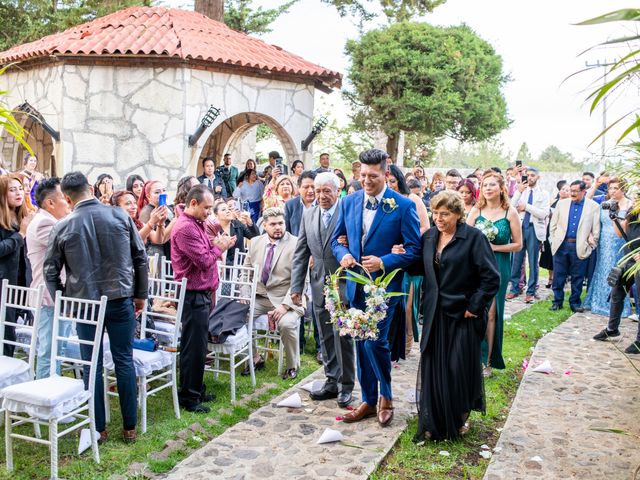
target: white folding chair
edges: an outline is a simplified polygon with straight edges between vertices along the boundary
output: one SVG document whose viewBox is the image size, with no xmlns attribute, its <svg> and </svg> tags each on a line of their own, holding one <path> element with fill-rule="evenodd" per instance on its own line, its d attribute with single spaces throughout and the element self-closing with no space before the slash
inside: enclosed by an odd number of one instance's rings
<svg viewBox="0 0 640 480">
<path fill-rule="evenodd" d="M 3 279 L 0 298 L 0 399 L 2 395 L 1 389 L 16 384 L 30 381 L 34 379 L 34 372 L 37 338 L 37 333 L 45 285 L 41 285 L 34 289 L 25 287 L 10 285 L 8 279 Z M 26 322 L 20 325 L 17 319 L 13 322 L 7 321 L 7 307 L 31 312 L 33 316 L 33 324 L 29 326 Z M 10 345 L 24 350 L 27 354 L 27 360 L 12 357 L 4 356 L 3 351 L 5 345 Z M 5 331 L 7 326 L 15 328 L 16 332 L 16 341 L 5 340 Z M 39 438 L 39 426 L 37 426 L 36 433 Z M 4 410 L 0 407 L 0 415 Z M 22 333 L 17 332 L 20 328 Z"/>
<path fill-rule="evenodd" d="M 51 359 L 51 377 L 35 380 L 7 387 L 3 391 L 3 406 L 5 410 L 5 432 L 6 466 L 8 471 L 13 471 L 13 439 L 16 438 L 50 446 L 51 470 L 51 479 L 58 479 L 58 439 L 88 424 L 90 429 L 91 445 L 95 462 L 99 464 L 99 456 L 95 418 L 94 393 L 98 356 L 100 349 L 95 347 L 101 342 L 107 299 L 105 295 L 98 301 L 64 297 L 59 290 L 55 297 Z M 79 363 L 89 367 L 88 390 L 85 389 L 83 380 L 55 375 L 57 361 L 67 361 Z M 66 338 L 59 335 L 59 321 L 68 321 L 74 325 L 83 324 L 94 328 L 95 332 L 92 339 Z M 61 340 L 87 346 L 92 349 L 91 360 L 72 359 L 58 353 L 58 344 Z M 33 437 L 12 432 L 12 428 L 26 423 L 49 426 L 48 440 Z M 69 420 L 73 423 L 62 432 L 58 432 L 58 422 Z"/>
<path fill-rule="evenodd" d="M 179 341 L 182 313 L 186 291 L 187 279 L 183 278 L 180 282 L 176 281 L 151 278 L 149 282 L 149 295 L 148 304 L 152 306 L 155 299 L 175 303 L 175 314 L 157 312 L 147 308 L 143 311 L 140 338 L 145 340 L 147 333 L 156 334 L 159 338 L 168 334 L 166 328 L 159 329 L 158 325 L 162 324 L 171 325 L 172 331 L 169 343 L 152 352 L 133 348 L 133 359 L 138 385 L 138 399 L 141 410 L 141 430 L 144 434 L 147 430 L 147 400 L 149 396 L 153 395 L 166 388 L 171 388 L 172 392 L 174 410 L 176 418 L 180 419 L 180 410 L 178 400 L 177 358 L 179 349 Z M 104 361 L 105 411 L 109 412 L 108 400 L 110 396 L 118 396 L 117 390 L 109 388 L 117 385 L 111 351 L 105 348 Z M 150 318 L 157 328 L 150 328 Z M 147 386 L 153 382 L 158 382 L 148 390 Z M 108 412 L 105 417 L 110 420 Z"/>
<path fill-rule="evenodd" d="M 159 278 L 165 280 L 174 280 L 174 274 L 171 262 L 172 261 L 164 256 L 162 256 L 159 261 Z"/>
<path fill-rule="evenodd" d="M 243 266 L 248 255 L 248 251 L 242 252 L 236 249 L 234 256 L 234 260 L 233 265 L 234 267 Z"/>
<path fill-rule="evenodd" d="M 280 333 L 276 330 L 270 330 L 269 327 L 267 314 L 261 315 L 254 320 L 254 338 L 256 342 L 256 350 L 264 352 L 266 356 L 269 352 L 278 355 L 278 367 L 277 371 L 278 375 L 282 374 L 284 362 L 284 345 L 281 339 Z M 297 341 L 296 350 L 298 360 L 297 367 L 300 367 L 300 345 Z M 300 321 L 304 321 L 303 317 Z M 258 342 L 262 341 L 262 345 Z"/>
<path fill-rule="evenodd" d="M 255 300 L 258 277 L 258 266 L 232 266 L 219 264 L 219 275 L 220 283 L 217 292 L 217 299 L 230 299 L 236 301 L 246 301 L 249 305 L 247 324 L 241 328 L 234 334 L 226 338 L 224 343 L 209 343 L 210 352 L 207 356 L 208 361 L 204 369 L 214 373 L 217 380 L 219 373 L 230 374 L 231 401 L 236 401 L 236 369 L 245 363 L 249 365 L 250 376 L 252 385 L 255 389 L 256 382 L 253 361 L 253 341 L 252 337 Z M 221 361 L 230 363 L 227 370 L 220 366 Z"/>
<path fill-rule="evenodd" d="M 155 278 L 159 276 L 159 255 L 160 254 L 156 253 L 152 256 L 148 256 L 148 268 L 149 278 Z"/>
</svg>

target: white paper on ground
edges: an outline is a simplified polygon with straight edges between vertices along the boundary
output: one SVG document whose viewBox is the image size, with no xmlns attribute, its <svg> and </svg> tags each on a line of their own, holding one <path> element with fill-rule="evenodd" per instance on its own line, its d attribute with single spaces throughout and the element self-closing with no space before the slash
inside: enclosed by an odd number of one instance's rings
<svg viewBox="0 0 640 480">
<path fill-rule="evenodd" d="M 539 456 L 535 456 L 530 459 L 532 461 L 538 462 L 542 462 L 544 460 Z"/>
<path fill-rule="evenodd" d="M 317 444 L 331 443 L 340 441 L 343 439 L 343 435 L 338 431 L 327 428 L 322 434 L 320 438 L 318 439 Z"/>
<path fill-rule="evenodd" d="M 409 403 L 413 403 L 413 404 L 417 403 L 416 395 L 416 391 L 414 390 L 410 390 L 406 392 L 405 397 L 405 401 L 407 401 Z"/>
<path fill-rule="evenodd" d="M 450 456 L 450 452 L 446 451 L 445 452 L 444 450 L 439 452 L 439 455 L 444 456 L 448 456 L 446 457 Z"/>
<path fill-rule="evenodd" d="M 78 455 L 79 455 L 89 448 L 91 447 L 91 442 L 90 429 L 82 429 L 80 432 L 79 438 L 78 451 Z"/>
<path fill-rule="evenodd" d="M 536 367 L 532 369 L 533 372 L 542 373 L 552 373 L 553 371 L 552 367 L 549 361 L 550 360 L 545 360 L 543 363 Z"/>
<path fill-rule="evenodd" d="M 486 450 L 481 450 L 483 451 L 479 452 L 480 456 L 481 456 L 486 459 L 490 459 L 492 457 L 492 453 L 491 452 Z"/>
<path fill-rule="evenodd" d="M 302 405 L 302 401 L 300 396 L 298 393 L 294 393 L 294 394 L 280 401 L 277 405 L 279 407 L 283 407 L 300 408 Z"/>
<path fill-rule="evenodd" d="M 309 392 L 315 392 L 321 390 L 322 386 L 324 385 L 324 381 L 320 380 L 313 380 L 313 381 L 299 387 Z"/>
</svg>

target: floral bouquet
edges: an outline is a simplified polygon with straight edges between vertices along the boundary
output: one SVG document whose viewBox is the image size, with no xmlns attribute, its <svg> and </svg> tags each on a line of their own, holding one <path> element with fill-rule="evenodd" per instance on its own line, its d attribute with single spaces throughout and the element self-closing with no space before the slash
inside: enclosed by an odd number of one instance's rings
<svg viewBox="0 0 640 480">
<path fill-rule="evenodd" d="M 325 295 L 326 307 L 330 314 L 331 320 L 341 336 L 349 336 L 361 340 L 376 340 L 379 334 L 378 323 L 385 318 L 388 306 L 387 299 L 394 296 L 406 295 L 401 292 L 387 292 L 386 289 L 400 269 L 397 269 L 386 275 L 382 275 L 374 280 L 366 269 L 358 264 L 367 276 L 340 267 L 334 274 L 328 276 L 325 288 Z M 339 280 L 353 281 L 363 285 L 366 296 L 366 311 L 354 308 L 345 309 L 341 301 L 339 287 Z M 347 276 L 341 276 L 346 270 Z"/>
<path fill-rule="evenodd" d="M 485 235 L 490 242 L 494 240 L 498 234 L 498 229 L 493 222 L 485 218 L 483 221 L 477 222 L 475 226 Z"/>
</svg>

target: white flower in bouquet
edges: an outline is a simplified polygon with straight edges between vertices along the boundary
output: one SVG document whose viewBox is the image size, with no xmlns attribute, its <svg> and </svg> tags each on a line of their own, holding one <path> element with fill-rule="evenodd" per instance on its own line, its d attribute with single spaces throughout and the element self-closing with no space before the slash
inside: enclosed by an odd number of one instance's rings
<svg viewBox="0 0 640 480">
<path fill-rule="evenodd" d="M 498 229 L 492 221 L 486 219 L 476 224 L 476 228 L 478 228 L 487 238 L 491 242 L 495 239 L 498 234 Z"/>
</svg>

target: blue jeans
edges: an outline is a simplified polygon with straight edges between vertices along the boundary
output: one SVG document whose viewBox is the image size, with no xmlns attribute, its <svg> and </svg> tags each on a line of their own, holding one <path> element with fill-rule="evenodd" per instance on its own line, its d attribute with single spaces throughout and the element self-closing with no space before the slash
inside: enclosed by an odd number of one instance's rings
<svg viewBox="0 0 640 480">
<path fill-rule="evenodd" d="M 576 243 L 568 242 L 565 239 L 553 257 L 553 266 L 554 276 L 552 288 L 554 295 L 554 304 L 562 306 L 564 298 L 564 288 L 567 277 L 571 276 L 571 294 L 569 300 L 569 304 L 571 308 L 576 308 L 581 306 L 581 295 L 584 281 L 587 271 L 588 259 L 582 260 L 578 258 L 576 251 Z"/>
<path fill-rule="evenodd" d="M 531 296 L 535 295 L 538 281 L 539 268 L 538 263 L 540 247 L 540 242 L 536 236 L 533 223 L 522 227 L 522 233 L 523 249 L 514 254 L 511 273 L 511 293 L 516 294 L 520 294 L 520 287 L 519 287 L 523 263 L 527 255 L 529 266 L 529 275 L 526 292 L 526 295 Z"/>
<path fill-rule="evenodd" d="M 53 333 L 53 326 L 54 306 L 42 306 L 40 316 L 37 332 L 35 333 L 37 336 L 37 356 L 36 379 L 46 378 L 50 376 L 51 362 L 51 352 Z M 71 333 L 72 323 L 67 321 L 60 321 L 58 334 L 62 337 L 68 337 Z M 59 340 L 58 347 L 58 354 L 64 354 L 66 344 L 63 340 Z M 57 362 L 56 369 L 56 374 L 60 375 L 61 362 Z"/>
<path fill-rule="evenodd" d="M 123 420 L 123 427 L 128 430 L 135 428 L 137 421 L 137 399 L 136 376 L 133 361 L 133 340 L 135 332 L 135 319 L 133 302 L 131 297 L 107 301 L 104 325 L 109 335 L 110 347 L 115 368 L 120 407 Z M 94 396 L 95 406 L 96 426 L 97 432 L 105 431 L 105 411 L 103 377 L 102 335 L 100 341 L 100 351 L 97 364 Z M 95 333 L 95 327 L 78 323 L 76 327 L 79 339 L 93 340 Z M 82 360 L 91 360 L 92 348 L 88 345 L 81 345 L 80 348 Z M 89 367 L 84 365 L 84 376 L 85 388 L 88 389 L 89 375 Z"/>
</svg>

